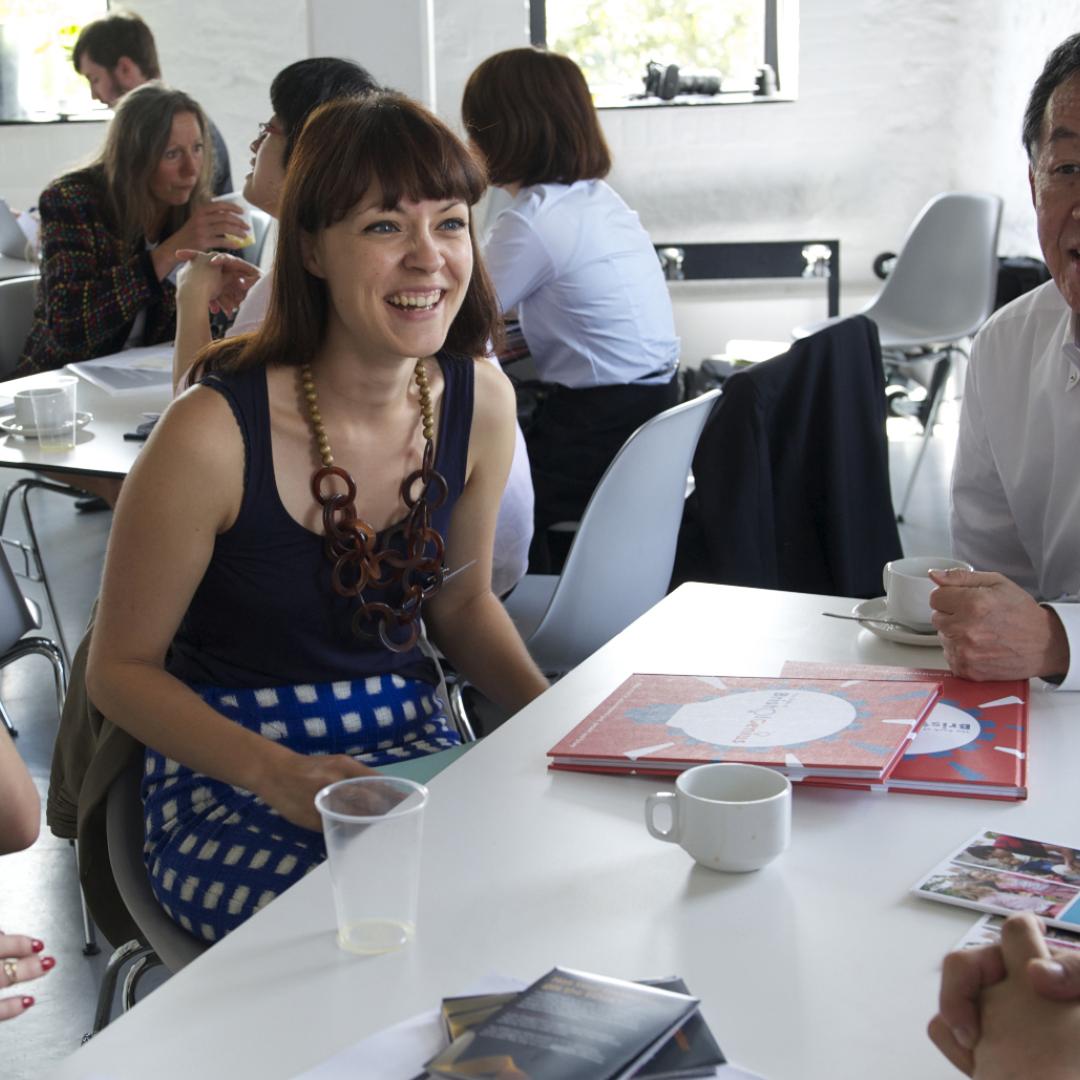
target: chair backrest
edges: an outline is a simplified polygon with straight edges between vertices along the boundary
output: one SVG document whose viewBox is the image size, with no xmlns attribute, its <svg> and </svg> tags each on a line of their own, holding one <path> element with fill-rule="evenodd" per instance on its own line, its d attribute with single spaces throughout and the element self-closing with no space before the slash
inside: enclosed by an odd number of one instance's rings
<svg viewBox="0 0 1080 1080">
<path fill-rule="evenodd" d="M 0 555 L 0 654 L 6 653 L 24 634 L 36 625 L 5 553 Z"/>
<path fill-rule="evenodd" d="M 39 276 L 0 280 L 0 377 L 7 378 L 14 371 L 31 328 Z"/>
<path fill-rule="evenodd" d="M 262 266 L 261 261 L 268 233 L 273 219 L 265 212 L 255 207 L 251 207 L 251 211 L 254 240 L 254 244 L 250 252 L 246 256 L 257 268 Z"/>
<path fill-rule="evenodd" d="M 144 840 L 143 810 L 140 793 L 142 754 L 133 757 L 127 766 L 113 782 L 108 793 L 106 807 L 106 829 L 110 865 L 120 897 L 141 934 L 170 972 L 174 973 L 201 954 L 209 945 L 189 934 L 168 917 L 153 894 L 142 855 Z"/>
<path fill-rule="evenodd" d="M 881 326 L 882 346 L 954 341 L 975 334 L 993 310 L 998 268 L 996 253 L 1003 203 L 998 195 L 955 192 L 940 194 L 929 201 L 910 227 L 893 269 L 880 293 L 863 312 Z"/>
<path fill-rule="evenodd" d="M 721 391 L 715 390 L 658 414 L 631 435 L 603 475 L 586 508 L 546 613 L 529 639 L 529 650 L 544 671 L 570 670 L 665 596 L 670 581 L 690 466 L 699 435 Z"/>
</svg>

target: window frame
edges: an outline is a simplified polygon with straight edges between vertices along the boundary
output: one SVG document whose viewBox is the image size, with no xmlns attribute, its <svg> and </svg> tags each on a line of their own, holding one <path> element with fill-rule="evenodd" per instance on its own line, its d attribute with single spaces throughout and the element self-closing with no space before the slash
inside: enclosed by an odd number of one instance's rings
<svg viewBox="0 0 1080 1080">
<path fill-rule="evenodd" d="M 796 101 L 798 72 L 797 56 L 799 0 L 763 0 L 765 21 L 764 34 L 764 63 L 769 64 L 776 75 L 777 91 L 767 96 L 741 91 L 723 92 L 714 96 L 677 96 L 669 100 L 627 97 L 626 101 L 597 104 L 597 110 L 673 107 L 725 106 Z M 547 48 L 546 0 L 528 0 L 530 44 L 539 48 Z"/>
</svg>

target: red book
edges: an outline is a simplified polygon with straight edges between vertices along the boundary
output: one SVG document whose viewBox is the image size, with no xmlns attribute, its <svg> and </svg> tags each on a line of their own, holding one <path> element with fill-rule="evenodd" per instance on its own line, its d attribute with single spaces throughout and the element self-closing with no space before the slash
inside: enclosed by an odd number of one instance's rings
<svg viewBox="0 0 1080 1080">
<path fill-rule="evenodd" d="M 880 780 L 895 765 L 940 692 L 940 679 L 899 681 L 634 674 L 548 752 L 553 769 L 671 776 L 695 765 L 712 762 L 745 762 L 772 767 L 796 779 L 817 776 Z"/>
<path fill-rule="evenodd" d="M 932 669 L 902 668 L 867 665 L 834 665 L 806 662 L 787 662 L 781 672 L 786 676 L 806 678 L 847 678 L 921 681 L 932 676 L 943 679 L 942 696 L 900 761 L 881 785 L 885 790 L 962 797 L 1019 800 L 1027 798 L 1027 729 L 1029 686 L 1027 680 L 974 682 Z M 870 788 L 877 785 L 829 780 L 813 783 Z"/>
</svg>

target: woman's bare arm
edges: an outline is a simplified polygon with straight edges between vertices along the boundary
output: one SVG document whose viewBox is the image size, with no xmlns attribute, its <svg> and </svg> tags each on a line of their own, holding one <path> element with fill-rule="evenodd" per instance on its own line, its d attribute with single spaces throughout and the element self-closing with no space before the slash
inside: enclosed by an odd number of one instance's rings
<svg viewBox="0 0 1080 1080">
<path fill-rule="evenodd" d="M 6 729 L 0 726 L 0 855 L 22 850 L 31 846 L 37 838 L 40 830 L 40 799 L 35 785 Z"/>
<path fill-rule="evenodd" d="M 312 801 L 318 788 L 343 776 L 366 774 L 369 770 L 346 757 L 304 757 L 236 724 L 206 705 L 198 695 L 164 670 L 164 656 L 211 558 L 217 535 L 233 523 L 242 497 L 244 444 L 227 402 L 215 391 L 198 386 L 177 399 L 164 414 L 124 486 L 109 541 L 99 613 L 93 633 L 87 675 L 89 696 L 108 718 L 147 745 L 196 771 L 255 792 L 292 822 L 317 830 L 319 823 Z"/>
<path fill-rule="evenodd" d="M 433 640 L 456 668 L 494 702 L 515 712 L 548 688 L 548 682 L 532 660 L 506 610 L 491 591 L 491 553 L 499 503 L 512 458 L 514 438 L 514 391 L 504 375 L 487 364 L 478 362 L 467 479 L 464 490 L 453 511 L 446 551 L 447 570 L 469 567 L 453 578 L 424 610 Z"/>
</svg>

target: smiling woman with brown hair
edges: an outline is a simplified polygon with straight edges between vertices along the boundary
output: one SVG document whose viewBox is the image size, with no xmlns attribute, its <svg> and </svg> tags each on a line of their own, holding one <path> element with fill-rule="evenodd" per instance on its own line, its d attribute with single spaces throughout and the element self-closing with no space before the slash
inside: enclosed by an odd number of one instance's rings
<svg viewBox="0 0 1080 1080">
<path fill-rule="evenodd" d="M 147 746 L 143 784 L 148 868 L 156 895 L 171 918 L 208 941 L 218 939 L 326 857 L 313 797 L 322 786 L 381 764 L 437 751 L 458 741 L 436 694 L 437 673 L 417 646 L 421 614 L 433 640 L 467 678 L 510 711 L 522 707 L 547 686 L 490 587 L 493 531 L 513 447 L 514 401 L 508 381 L 488 363 L 477 363 L 498 314 L 490 284 L 473 251 L 470 210 L 484 190 L 483 170 L 449 129 L 419 105 L 397 94 L 327 103 L 310 118 L 297 142 L 285 181 L 269 311 L 259 331 L 210 346 L 198 362 L 202 379 L 167 409 L 124 487 L 112 532 L 87 676 L 88 693 L 104 714 Z"/>
</svg>

